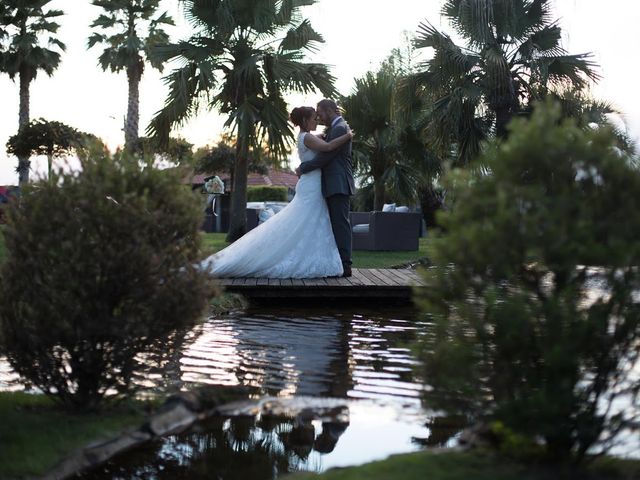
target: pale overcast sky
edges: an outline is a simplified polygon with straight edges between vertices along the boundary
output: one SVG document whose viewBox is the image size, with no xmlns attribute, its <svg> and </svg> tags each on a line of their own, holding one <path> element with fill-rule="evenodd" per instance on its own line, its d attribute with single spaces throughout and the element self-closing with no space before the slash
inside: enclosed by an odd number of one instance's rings
<svg viewBox="0 0 640 480">
<path fill-rule="evenodd" d="M 51 78 L 41 73 L 31 85 L 31 117 L 60 121 L 103 138 L 112 149 L 123 142 L 122 124 L 126 113 L 127 87 L 125 75 L 103 72 L 97 65 L 98 49 L 86 51 L 86 40 L 90 33 L 89 24 L 102 10 L 85 1 L 53 0 L 50 7 L 64 10 L 66 15 L 59 20 L 62 25 L 58 37 L 68 45 L 61 65 Z M 452 32 L 440 16 L 441 0 L 398 0 L 391 2 L 380 0 L 320 0 L 317 4 L 306 9 L 306 15 L 327 41 L 313 59 L 333 65 L 332 73 L 337 77 L 337 89 L 344 94 L 350 93 L 354 79 L 377 67 L 393 48 L 402 45 L 403 32 L 415 32 L 420 22 L 427 20 L 442 30 Z M 623 112 L 632 137 L 640 140 L 640 108 L 638 48 L 640 44 L 640 3 L 635 0 L 555 0 L 556 15 L 564 32 L 563 45 L 570 53 L 593 52 L 595 61 L 599 64 L 603 80 L 592 89 L 595 97 L 608 100 Z M 5 145 L 8 137 L 17 131 L 18 115 L 18 86 L 5 75 L 0 75 L 0 185 L 17 183 L 16 159 L 6 156 Z M 163 105 L 166 92 L 159 73 L 148 67 L 140 88 L 141 135 L 152 115 Z M 198 146 L 216 143 L 223 121 L 217 114 L 204 112 L 177 133 Z M 176 0 L 165 0 L 164 6 L 180 24 L 171 31 L 173 39 L 184 38 L 186 29 Z M 291 97 L 292 104 L 315 104 L 317 97 Z M 46 171 L 46 160 L 40 159 L 32 163 L 32 169 L 38 172 Z"/>
</svg>

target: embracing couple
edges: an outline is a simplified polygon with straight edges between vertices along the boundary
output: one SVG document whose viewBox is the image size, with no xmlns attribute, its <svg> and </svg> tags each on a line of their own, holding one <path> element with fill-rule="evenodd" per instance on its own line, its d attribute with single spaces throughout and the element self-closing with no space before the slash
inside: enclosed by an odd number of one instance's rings
<svg viewBox="0 0 640 480">
<path fill-rule="evenodd" d="M 350 198 L 355 192 L 351 159 L 351 146 L 352 132 L 340 114 L 335 102 L 325 98 L 317 104 L 317 110 L 306 106 L 294 108 L 290 115 L 291 122 L 299 128 L 297 147 L 301 163 L 296 172 L 300 178 L 296 187 L 296 193 L 292 201 L 276 215 L 252 230 L 226 248 L 204 260 L 200 265 L 216 277 L 297 278 L 351 277 L 351 228 L 349 218 Z M 319 121 L 327 127 L 325 135 L 313 135 Z"/>
</svg>

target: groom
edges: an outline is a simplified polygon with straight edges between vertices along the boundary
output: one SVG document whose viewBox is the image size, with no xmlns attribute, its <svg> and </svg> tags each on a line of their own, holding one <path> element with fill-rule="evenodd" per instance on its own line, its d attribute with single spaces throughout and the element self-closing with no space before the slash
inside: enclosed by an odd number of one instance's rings
<svg viewBox="0 0 640 480">
<path fill-rule="evenodd" d="M 319 152 L 313 160 L 303 162 L 296 171 L 298 175 L 307 173 L 318 168 L 322 168 L 322 192 L 327 202 L 332 229 L 343 266 L 343 277 L 351 277 L 351 261 L 352 244 L 351 227 L 349 218 L 350 210 L 350 198 L 355 192 L 355 186 L 353 178 L 351 156 L 351 140 L 347 143 L 338 149 L 328 152 Z M 347 124 L 339 113 L 338 107 L 333 100 L 324 99 L 317 103 L 316 111 L 319 122 L 327 127 L 325 140 L 328 141 L 347 133 Z"/>
</svg>

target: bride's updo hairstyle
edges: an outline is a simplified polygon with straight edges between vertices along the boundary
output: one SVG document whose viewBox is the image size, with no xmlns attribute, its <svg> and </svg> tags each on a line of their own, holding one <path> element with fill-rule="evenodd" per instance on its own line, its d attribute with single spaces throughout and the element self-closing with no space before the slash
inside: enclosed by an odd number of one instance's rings
<svg viewBox="0 0 640 480">
<path fill-rule="evenodd" d="M 292 123 L 296 126 L 303 128 L 306 121 L 307 120 L 314 117 L 316 113 L 314 107 L 304 106 L 302 107 L 296 107 L 291 111 L 290 115 L 290 119 Z"/>
</svg>

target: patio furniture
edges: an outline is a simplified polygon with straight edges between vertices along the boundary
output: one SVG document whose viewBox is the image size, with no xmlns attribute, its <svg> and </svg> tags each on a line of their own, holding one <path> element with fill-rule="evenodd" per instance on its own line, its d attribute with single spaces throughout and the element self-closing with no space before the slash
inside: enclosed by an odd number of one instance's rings
<svg viewBox="0 0 640 480">
<path fill-rule="evenodd" d="M 374 211 L 370 212 L 351 212 L 350 217 L 352 229 L 352 250 L 362 250 L 379 251 L 383 250 L 394 251 L 413 251 L 418 250 L 421 224 L 421 214 L 413 212 L 391 212 Z"/>
</svg>

